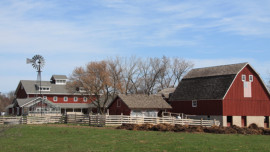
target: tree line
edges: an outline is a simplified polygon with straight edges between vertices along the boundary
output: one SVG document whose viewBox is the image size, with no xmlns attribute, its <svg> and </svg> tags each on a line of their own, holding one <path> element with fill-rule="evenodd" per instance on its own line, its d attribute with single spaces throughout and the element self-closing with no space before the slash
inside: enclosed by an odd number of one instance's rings
<svg viewBox="0 0 270 152">
<path fill-rule="evenodd" d="M 154 57 L 150 58 L 140 58 L 133 56 L 128 58 L 115 57 L 100 61 L 94 61 L 90 62 L 84 66 L 76 67 L 69 78 L 69 83 L 68 81 L 67 88 L 72 92 L 80 92 L 91 97 L 95 96 L 96 100 L 93 104 L 95 104 L 99 112 L 103 113 L 105 110 L 105 106 L 109 99 L 114 96 L 118 94 L 144 94 L 149 95 L 154 94 L 163 89 L 167 88 L 176 87 L 185 73 L 195 65 L 190 61 L 188 61 L 181 58 L 171 58 L 164 56 L 161 58 Z"/>
</svg>

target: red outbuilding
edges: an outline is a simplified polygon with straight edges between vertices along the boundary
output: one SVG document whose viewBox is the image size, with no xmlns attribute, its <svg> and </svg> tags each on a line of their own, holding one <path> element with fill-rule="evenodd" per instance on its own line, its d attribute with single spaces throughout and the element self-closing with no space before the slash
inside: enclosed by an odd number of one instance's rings
<svg viewBox="0 0 270 152">
<path fill-rule="evenodd" d="M 149 95 L 134 94 L 130 95 L 126 95 L 120 94 L 112 101 L 108 107 L 109 113 L 111 115 L 119 115 L 124 114 L 122 115 L 138 116 L 155 117 L 159 116 L 157 115 L 162 112 L 172 108 L 161 96 L 153 95 L 147 96 Z"/>
<path fill-rule="evenodd" d="M 170 99 L 171 104 L 173 108 L 172 111 L 179 113 L 184 113 L 188 115 L 193 115 L 197 118 L 210 119 L 216 119 L 220 121 L 222 126 L 238 125 L 239 126 L 247 126 L 254 123 L 261 127 L 269 127 L 270 105 L 270 94 L 259 74 L 247 63 L 242 63 L 238 64 L 235 64 L 195 69 L 191 70 L 181 81 Z"/>
</svg>

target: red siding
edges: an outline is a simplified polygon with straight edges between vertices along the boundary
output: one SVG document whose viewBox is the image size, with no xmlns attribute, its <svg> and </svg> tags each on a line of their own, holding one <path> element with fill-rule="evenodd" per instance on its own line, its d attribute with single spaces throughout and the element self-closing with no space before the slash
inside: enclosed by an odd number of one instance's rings
<svg viewBox="0 0 270 152">
<path fill-rule="evenodd" d="M 252 70 L 250 66 L 247 66 L 239 73 L 230 89 L 227 94 L 223 102 L 223 115 L 228 116 L 269 116 L 270 114 L 270 100 L 269 96 L 265 87 L 263 87 L 263 83 L 260 80 L 258 75 Z M 247 75 L 246 76 L 246 81 L 249 81 L 249 75 L 253 75 L 253 81 L 251 84 L 251 91 L 252 97 L 250 98 L 245 98 L 244 95 L 244 91 L 242 77 L 243 74 Z"/>
<path fill-rule="evenodd" d="M 25 88 L 21 88 L 21 83 L 18 88 L 17 95 L 16 93 L 16 98 L 27 98 L 27 95 L 24 89 Z"/>
<path fill-rule="evenodd" d="M 172 112 L 179 113 L 181 113 L 193 115 L 222 115 L 222 101 L 220 100 L 198 100 L 197 103 L 197 107 L 192 107 L 192 101 L 175 101 L 171 102 L 172 108 L 173 106 Z"/>
<path fill-rule="evenodd" d="M 112 103 L 109 108 L 109 114 L 112 115 L 121 115 L 121 113 L 124 115 L 130 115 L 131 109 L 129 109 L 129 108 L 118 96 Z M 120 102 L 120 106 L 118 105 L 117 107 L 117 101 Z"/>
<path fill-rule="evenodd" d="M 42 96 L 47 96 L 47 99 L 53 102 L 54 103 L 90 103 L 95 100 L 95 97 L 93 97 L 87 100 L 87 102 L 84 102 L 83 100 L 83 96 L 69 95 L 54 95 L 50 94 L 48 95 L 44 95 Z M 53 97 L 56 96 L 58 97 L 58 100 L 57 101 L 53 101 Z M 64 98 L 65 96 L 68 97 L 68 101 L 64 101 Z M 32 94 L 30 95 L 28 96 L 30 97 L 34 97 L 37 95 Z M 74 97 L 78 97 L 78 101 L 74 101 Z"/>
</svg>

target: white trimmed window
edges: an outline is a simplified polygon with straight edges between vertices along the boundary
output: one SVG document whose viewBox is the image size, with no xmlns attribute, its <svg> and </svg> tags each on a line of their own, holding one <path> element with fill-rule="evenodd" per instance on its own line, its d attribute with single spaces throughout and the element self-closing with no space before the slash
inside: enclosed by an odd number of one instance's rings
<svg viewBox="0 0 270 152">
<path fill-rule="evenodd" d="M 68 101 L 68 97 L 66 95 L 64 98 L 65 103 L 66 102 Z"/>
<path fill-rule="evenodd" d="M 54 96 L 53 99 L 53 101 L 58 101 L 58 97 L 56 96 Z"/>
<path fill-rule="evenodd" d="M 83 97 L 83 101 L 86 102 L 87 102 L 87 97 Z"/>
<path fill-rule="evenodd" d="M 246 75 L 243 74 L 242 77 L 242 81 L 246 81 Z"/>
<path fill-rule="evenodd" d="M 252 82 L 253 82 L 253 75 L 249 75 L 249 81 Z"/>
<path fill-rule="evenodd" d="M 74 97 L 73 101 L 74 99 L 74 102 L 76 102 L 78 101 L 78 97 Z"/>
<path fill-rule="evenodd" d="M 192 107 L 197 107 L 197 100 L 192 100 Z"/>
<path fill-rule="evenodd" d="M 43 99 L 47 99 L 47 96 L 43 96 Z"/>
</svg>

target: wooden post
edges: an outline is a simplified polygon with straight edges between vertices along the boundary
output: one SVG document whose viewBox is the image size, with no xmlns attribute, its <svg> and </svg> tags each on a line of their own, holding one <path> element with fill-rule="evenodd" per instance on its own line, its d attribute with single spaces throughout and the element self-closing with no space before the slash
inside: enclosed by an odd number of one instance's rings
<svg viewBox="0 0 270 152">
<path fill-rule="evenodd" d="M 121 113 L 121 126 L 123 123 L 123 113 Z"/>
<path fill-rule="evenodd" d="M 203 119 L 201 117 L 201 126 L 203 126 Z"/>
<path fill-rule="evenodd" d="M 214 124 L 212 125 L 216 126 L 216 119 L 214 119 L 213 122 Z"/>
</svg>

